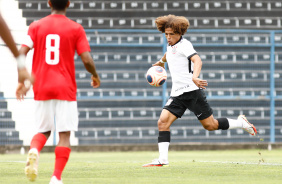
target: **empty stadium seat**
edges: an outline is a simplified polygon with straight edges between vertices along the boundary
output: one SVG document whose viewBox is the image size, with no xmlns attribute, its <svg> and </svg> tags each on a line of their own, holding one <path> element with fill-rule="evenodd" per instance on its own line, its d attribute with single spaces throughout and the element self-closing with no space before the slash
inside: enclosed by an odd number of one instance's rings
<svg viewBox="0 0 282 184">
<path fill-rule="evenodd" d="M 236 18 L 226 17 L 224 18 L 218 18 L 215 26 L 219 28 L 225 28 L 234 29 L 238 28 L 237 20 Z"/>
<path fill-rule="evenodd" d="M 237 10 L 244 11 L 248 9 L 249 9 L 248 6 L 247 2 L 242 1 L 244 2 L 234 2 L 230 1 L 229 4 L 230 11 L 231 10 Z"/>
<path fill-rule="evenodd" d="M 218 2 L 210 2 L 208 8 L 210 11 L 216 11 L 223 10 L 227 10 L 227 4 L 225 2 L 221 2 L 217 1 Z"/>
<path fill-rule="evenodd" d="M 259 27 L 257 18 L 240 18 L 238 19 L 239 25 L 239 27 L 243 29 L 248 28 L 257 28 Z"/>
<path fill-rule="evenodd" d="M 154 2 L 150 1 L 151 2 L 147 2 L 146 5 L 146 9 L 150 11 L 159 10 L 164 10 L 164 2 L 158 1 Z"/>
<path fill-rule="evenodd" d="M 38 10 L 40 5 L 41 4 L 37 2 L 33 2 L 32 1 L 28 2 L 19 2 L 19 8 L 22 9 L 29 9 Z"/>
<path fill-rule="evenodd" d="M 280 11 L 282 7 L 282 2 L 276 1 L 278 2 L 269 2 L 271 9 L 272 10 L 276 10 Z"/>
<path fill-rule="evenodd" d="M 249 5 L 250 10 L 265 10 L 263 11 L 267 10 L 271 10 L 268 8 L 268 2 L 250 2 L 252 1 L 249 2 L 250 6 Z"/>
<path fill-rule="evenodd" d="M 113 24 L 111 19 L 107 18 L 99 17 L 94 19 L 92 18 L 90 19 L 92 27 L 91 25 L 91 28 L 99 29 L 100 28 L 107 28 L 112 27 L 112 23 Z"/>
<path fill-rule="evenodd" d="M 173 11 L 180 10 L 188 10 L 188 2 L 176 1 L 172 2 L 167 2 L 166 5 L 167 10 Z"/>
<path fill-rule="evenodd" d="M 144 8 L 144 3 L 143 2 L 139 2 L 133 1 L 135 2 L 125 2 L 125 9 L 128 10 L 143 10 Z"/>
<path fill-rule="evenodd" d="M 198 18 L 197 21 L 197 27 L 205 29 L 206 28 L 211 28 L 215 27 L 215 25 L 216 19 L 212 18 Z"/>
<path fill-rule="evenodd" d="M 122 2 L 117 2 L 111 1 L 113 2 L 103 2 L 104 6 L 104 9 L 107 10 L 122 10 Z"/>
<path fill-rule="evenodd" d="M 198 11 L 205 10 L 206 10 L 206 3 L 204 2 L 199 2 L 201 1 L 197 2 L 188 2 L 188 9 L 191 10 L 189 9 L 194 10 L 192 9 L 196 10 L 200 10 Z"/>
<path fill-rule="evenodd" d="M 93 2 L 95 1 L 92 1 L 88 2 L 81 2 L 82 5 L 84 10 L 99 10 L 103 9 L 102 6 L 102 2 L 97 2 L 99 1 Z"/>
</svg>

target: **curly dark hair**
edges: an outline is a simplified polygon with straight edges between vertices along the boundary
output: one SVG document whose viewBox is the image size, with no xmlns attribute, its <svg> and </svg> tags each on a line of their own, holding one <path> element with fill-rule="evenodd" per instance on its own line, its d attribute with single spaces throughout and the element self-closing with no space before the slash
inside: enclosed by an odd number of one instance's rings
<svg viewBox="0 0 282 184">
<path fill-rule="evenodd" d="M 170 28 L 172 29 L 174 33 L 178 34 L 183 35 L 185 34 L 190 25 L 188 19 L 182 16 L 177 16 L 169 14 L 170 15 L 164 16 L 163 16 L 156 18 L 155 22 L 157 26 L 157 29 L 163 33 L 164 33 L 166 28 Z"/>
<path fill-rule="evenodd" d="M 69 1 L 70 0 L 50 0 L 54 9 L 57 10 L 64 10 L 66 7 Z"/>
</svg>

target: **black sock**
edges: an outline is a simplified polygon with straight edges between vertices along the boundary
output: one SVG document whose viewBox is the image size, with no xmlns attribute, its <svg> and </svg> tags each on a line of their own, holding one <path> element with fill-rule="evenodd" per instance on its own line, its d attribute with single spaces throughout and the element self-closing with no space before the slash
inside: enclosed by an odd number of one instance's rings
<svg viewBox="0 0 282 184">
<path fill-rule="evenodd" d="M 158 143 L 159 142 L 170 142 L 170 131 L 159 131 Z"/>
<path fill-rule="evenodd" d="M 218 120 L 218 125 L 219 123 L 218 129 L 227 130 L 229 127 L 229 123 L 227 119 L 228 118 L 220 118 L 216 119 Z"/>
</svg>

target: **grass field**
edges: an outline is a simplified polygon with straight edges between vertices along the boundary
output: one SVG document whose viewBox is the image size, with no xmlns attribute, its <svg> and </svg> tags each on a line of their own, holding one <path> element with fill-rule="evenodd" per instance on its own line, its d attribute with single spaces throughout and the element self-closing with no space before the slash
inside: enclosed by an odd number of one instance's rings
<svg viewBox="0 0 282 184">
<path fill-rule="evenodd" d="M 86 153 L 72 152 L 68 163 L 62 177 L 64 184 L 159 184 L 231 184 L 238 184 L 242 183 L 251 184 L 282 184 L 282 150 L 274 150 L 270 151 L 264 150 L 237 150 L 235 151 L 170 151 L 169 156 L 170 166 L 161 168 L 143 168 L 142 165 L 158 157 L 158 152 L 96 152 Z M 24 170 L 26 155 L 14 154 L 5 154 L 0 156 L 0 183 L 7 184 L 20 184 L 31 183 L 26 178 L 24 174 Z M 40 156 L 39 175 L 35 183 L 48 184 L 52 174 L 54 163 L 54 153 L 42 153 Z"/>
</svg>

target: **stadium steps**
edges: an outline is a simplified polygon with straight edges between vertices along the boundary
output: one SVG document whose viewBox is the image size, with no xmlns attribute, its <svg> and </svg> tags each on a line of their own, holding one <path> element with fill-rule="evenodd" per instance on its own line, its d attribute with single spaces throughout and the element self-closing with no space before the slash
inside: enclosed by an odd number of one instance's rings
<svg viewBox="0 0 282 184">
<path fill-rule="evenodd" d="M 0 100 L 0 109 L 7 109 L 7 102 L 1 99 Z"/>
<path fill-rule="evenodd" d="M 4 119 L 0 119 L 0 127 L 1 131 L 3 129 L 9 129 L 14 130 L 15 128 L 15 122 L 10 119 L 6 119 L 2 118 Z"/>
<path fill-rule="evenodd" d="M 154 2 L 146 0 L 130 1 L 123 1 L 119 0 L 114 2 L 104 1 L 71 1 L 71 4 L 68 10 L 68 15 L 75 21 L 81 24 L 86 28 L 119 28 L 123 29 L 130 28 L 155 28 L 154 19 L 161 15 L 169 14 L 184 15 L 190 19 L 190 23 L 195 29 L 200 28 L 227 28 L 268 29 L 281 29 L 281 3 L 270 1 L 256 1 L 235 2 L 231 0 L 227 1 L 222 0 L 214 2 L 204 1 L 190 2 L 181 0 L 172 2 L 170 1 L 158 1 Z M 50 10 L 45 1 L 23 0 L 19 0 L 19 6 L 23 11 L 24 18 L 26 16 L 28 25 L 35 20 L 37 20 L 49 14 Z"/>
<path fill-rule="evenodd" d="M 105 128 L 86 129 L 80 130 L 74 134 L 79 138 L 79 145 L 96 144 L 117 144 L 140 143 L 157 143 L 158 130 L 152 127 L 120 128 Z M 258 131 L 259 133 L 259 137 L 254 137 L 249 134 L 241 129 L 223 131 L 221 130 L 213 131 L 209 131 L 205 130 L 201 127 L 171 127 L 171 142 L 183 143 L 192 142 L 208 142 L 212 141 L 215 142 L 222 142 L 222 138 L 226 142 L 242 142 L 242 140 L 249 142 L 254 142 L 258 143 L 262 139 L 267 142 L 270 141 L 268 136 L 269 132 L 269 126 L 262 126 Z M 282 132 L 277 132 L 277 140 L 281 141 L 282 136 Z M 278 129 L 282 129 L 281 125 Z"/>
<path fill-rule="evenodd" d="M 15 130 L 15 123 L 12 119 L 12 114 L 11 112 L 7 110 L 7 103 L 6 101 L 2 99 L 4 96 L 3 92 L 0 92 L 0 145 L 22 145 L 24 141 L 20 140 L 19 139 L 19 132 Z"/>
</svg>

